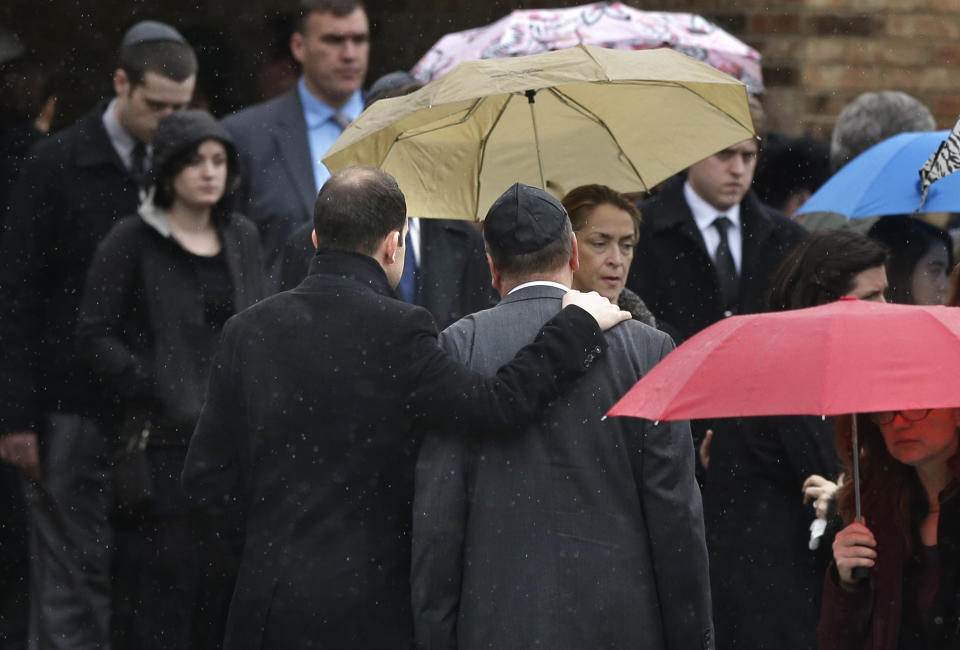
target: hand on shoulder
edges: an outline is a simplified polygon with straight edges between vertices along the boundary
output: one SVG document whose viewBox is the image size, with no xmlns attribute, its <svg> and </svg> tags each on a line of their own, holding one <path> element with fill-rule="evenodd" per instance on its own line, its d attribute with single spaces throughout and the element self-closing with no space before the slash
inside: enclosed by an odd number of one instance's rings
<svg viewBox="0 0 960 650">
<path fill-rule="evenodd" d="M 632 318 L 630 312 L 622 310 L 617 305 L 613 304 L 606 298 L 593 291 L 586 293 L 572 290 L 563 295 L 562 306 L 576 305 L 589 313 L 597 322 L 601 330 L 606 330 L 625 320 Z"/>
</svg>

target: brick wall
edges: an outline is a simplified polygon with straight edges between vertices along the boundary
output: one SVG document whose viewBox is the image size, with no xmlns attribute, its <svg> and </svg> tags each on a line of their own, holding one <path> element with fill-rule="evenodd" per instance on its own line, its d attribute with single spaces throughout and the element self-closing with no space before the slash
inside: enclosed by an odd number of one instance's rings
<svg viewBox="0 0 960 650">
<path fill-rule="evenodd" d="M 640 9 L 699 12 L 760 50 L 764 57 L 764 73 L 768 91 L 765 99 L 771 127 L 786 133 L 827 136 L 841 107 L 865 90 L 902 89 L 929 104 L 942 128 L 953 126 L 960 109 L 960 0 L 633 0 L 627 1 Z M 44 57 L 64 67 L 62 117 L 68 124 L 98 96 L 110 92 L 109 74 L 114 64 L 114 52 L 123 30 L 138 18 L 155 18 L 206 34 L 215 49 L 220 42 L 222 69 L 212 70 L 210 64 L 201 74 L 215 74 L 222 83 L 226 109 L 257 99 L 253 80 L 258 61 L 276 39 L 265 25 L 284 11 L 296 7 L 296 0 L 236 0 L 230 3 L 199 3 L 192 0 L 140 0 L 119 7 L 108 0 L 86 0 L 80 3 L 63 0 L 9 0 L 0 4 L 0 23 L 20 33 L 29 46 Z M 390 70 L 410 67 L 444 33 L 487 24 L 514 9 L 584 4 L 585 0 L 367 0 L 368 12 L 374 21 L 370 79 Z"/>
<path fill-rule="evenodd" d="M 731 28 L 736 35 L 760 50 L 764 57 L 764 75 L 768 90 L 766 103 L 772 127 L 788 133 L 828 137 L 836 116 L 846 103 L 863 91 L 893 89 L 907 91 L 931 107 L 940 128 L 953 127 L 960 110 L 960 0 L 740 0 L 729 4 L 712 0 L 690 0 L 687 5 Z"/>
</svg>

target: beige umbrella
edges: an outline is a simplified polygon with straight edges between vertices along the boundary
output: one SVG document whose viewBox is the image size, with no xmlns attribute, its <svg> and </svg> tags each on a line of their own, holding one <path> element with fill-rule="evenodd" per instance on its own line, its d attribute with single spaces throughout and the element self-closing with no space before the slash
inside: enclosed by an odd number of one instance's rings
<svg viewBox="0 0 960 650">
<path fill-rule="evenodd" d="M 407 198 L 408 213 L 422 217 L 482 220 L 489 206 L 505 189 L 517 181 L 543 187 L 558 194 L 586 183 L 603 183 L 623 192 L 644 191 L 705 157 L 754 136 L 744 84 L 706 64 L 669 49 L 620 51 L 580 45 L 566 50 L 507 59 L 469 61 L 410 95 L 376 102 L 346 129 L 323 160 L 332 173 L 353 165 L 377 166 L 395 177 Z"/>
</svg>

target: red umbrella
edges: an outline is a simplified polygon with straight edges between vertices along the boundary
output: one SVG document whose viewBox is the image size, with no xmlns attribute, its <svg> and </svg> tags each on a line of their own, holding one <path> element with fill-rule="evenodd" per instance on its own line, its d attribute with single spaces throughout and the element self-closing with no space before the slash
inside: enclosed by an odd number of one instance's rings
<svg viewBox="0 0 960 650">
<path fill-rule="evenodd" d="M 844 299 L 836 302 L 805 309 L 730 317 L 718 322 L 683 343 L 658 364 L 609 410 L 608 416 L 627 415 L 658 421 L 665 420 L 777 415 L 833 415 L 901 409 L 942 408 L 960 406 L 960 308 L 901 305 Z M 858 454 L 853 454 L 856 475 Z M 854 428 L 854 450 L 858 445 Z M 857 514 L 859 519 L 859 497 L 857 493 Z"/>
</svg>

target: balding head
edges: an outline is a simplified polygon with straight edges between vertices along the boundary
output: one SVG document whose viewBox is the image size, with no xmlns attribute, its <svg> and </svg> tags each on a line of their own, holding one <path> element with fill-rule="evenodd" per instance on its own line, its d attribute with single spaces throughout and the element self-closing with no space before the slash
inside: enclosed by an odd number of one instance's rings
<svg viewBox="0 0 960 650">
<path fill-rule="evenodd" d="M 371 255 L 380 243 L 391 231 L 402 230 L 406 219 L 405 199 L 396 182 L 391 176 L 374 167 L 350 167 L 334 175 L 324 184 L 316 199 L 314 225 L 319 248 Z"/>
</svg>

